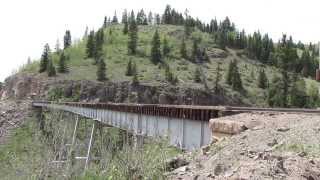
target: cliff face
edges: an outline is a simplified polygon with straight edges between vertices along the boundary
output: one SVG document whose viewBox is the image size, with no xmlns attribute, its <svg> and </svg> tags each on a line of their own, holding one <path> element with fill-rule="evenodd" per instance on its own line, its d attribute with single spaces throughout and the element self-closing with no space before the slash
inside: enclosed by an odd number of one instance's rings
<svg viewBox="0 0 320 180">
<path fill-rule="evenodd" d="M 63 97 L 68 98 L 77 97 L 77 100 L 81 101 L 96 102 L 119 102 L 117 103 L 126 102 L 135 103 L 158 104 L 178 104 L 211 105 L 241 105 L 242 103 L 240 99 L 233 99 L 220 95 L 216 95 L 202 89 L 198 89 L 184 88 L 167 84 L 164 84 L 160 86 L 154 86 L 141 84 L 139 85 L 133 85 L 129 82 L 107 82 L 103 83 L 94 81 L 86 81 L 61 80 L 54 78 L 45 78 L 38 74 L 37 75 L 31 74 L 16 74 L 6 79 L 4 87 L 0 96 L 2 100 L 10 98 L 19 99 L 48 99 L 50 96 L 50 92 L 57 88 L 61 92 Z"/>
</svg>

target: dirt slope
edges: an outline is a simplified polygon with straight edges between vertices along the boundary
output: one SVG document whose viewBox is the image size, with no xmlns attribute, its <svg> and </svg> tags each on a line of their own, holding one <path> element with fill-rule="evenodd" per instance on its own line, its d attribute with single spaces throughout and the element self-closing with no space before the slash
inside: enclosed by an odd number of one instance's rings
<svg viewBox="0 0 320 180">
<path fill-rule="evenodd" d="M 170 173 L 169 179 L 265 179 L 303 179 L 316 180 L 320 179 L 320 115 L 292 114 L 283 114 L 279 113 L 275 114 L 266 113 L 260 114 L 261 113 L 247 114 L 245 113 L 223 118 L 225 119 L 247 121 L 247 123 L 253 122 L 257 125 L 242 133 L 228 138 L 224 138 L 218 142 L 207 147 L 196 153 L 189 153 L 185 155 L 190 162 L 190 164 L 175 170 Z"/>
</svg>

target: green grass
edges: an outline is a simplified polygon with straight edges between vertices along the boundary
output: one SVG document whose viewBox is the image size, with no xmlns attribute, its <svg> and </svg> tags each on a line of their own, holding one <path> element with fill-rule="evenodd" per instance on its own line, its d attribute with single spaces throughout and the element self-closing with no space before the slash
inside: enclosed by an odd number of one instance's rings
<svg viewBox="0 0 320 180">
<path fill-rule="evenodd" d="M 150 46 L 153 34 L 158 27 L 161 39 L 167 38 L 171 49 L 170 55 L 165 60 L 170 66 L 176 76 L 178 76 L 179 82 L 178 86 L 188 88 L 204 88 L 203 84 L 193 82 L 193 75 L 195 70 L 198 65 L 181 58 L 179 50 L 181 41 L 184 35 L 184 30 L 182 26 L 165 25 L 155 26 L 139 26 L 139 32 L 138 51 L 137 55 L 133 56 L 128 55 L 127 50 L 127 46 L 128 36 L 122 33 L 123 25 L 113 25 L 105 29 L 105 41 L 104 49 L 105 59 L 107 66 L 107 75 L 110 80 L 116 82 L 131 81 L 132 77 L 125 76 L 126 67 L 129 60 L 132 59 L 137 65 L 139 75 L 138 76 L 140 82 L 151 85 L 161 86 L 165 81 L 165 70 L 150 62 Z M 265 101 L 266 97 L 266 91 L 257 87 L 257 77 L 260 69 L 264 68 L 269 80 L 271 79 L 274 74 L 279 74 L 279 70 L 274 67 L 264 65 L 255 60 L 249 59 L 245 56 L 241 55 L 241 50 L 228 49 L 228 58 L 210 58 L 209 62 L 202 65 L 204 71 L 207 78 L 209 88 L 213 88 L 217 65 L 218 61 L 222 63 L 222 73 L 224 78 L 228 68 L 228 63 L 234 59 L 238 59 L 239 64 L 239 68 L 245 89 L 245 93 L 234 92 L 226 83 L 224 79 L 220 83 L 226 90 L 225 95 L 234 98 L 240 98 L 245 104 L 252 105 L 267 106 Z M 67 74 L 59 74 L 57 79 L 76 80 L 96 80 L 96 66 L 92 65 L 93 59 L 87 59 L 85 54 L 86 38 L 65 51 L 70 58 L 68 63 L 71 71 Z M 193 38 L 201 39 L 200 47 L 205 47 L 209 50 L 213 50 L 217 46 L 214 41 L 213 37 L 207 33 L 203 33 L 199 31 L 195 31 L 186 41 L 189 56 L 191 54 L 192 42 Z M 38 62 L 35 62 L 22 68 L 22 71 L 37 73 Z M 317 83 L 313 80 L 309 79 L 306 81 L 308 88 L 310 83 Z M 57 55 L 52 56 L 56 65 L 58 60 Z"/>
<path fill-rule="evenodd" d="M 35 129 L 37 129 L 35 118 L 29 118 L 22 126 L 14 131 L 12 136 L 10 140 L 7 144 L 0 146 L 0 175 L 1 179 L 9 179 L 7 180 L 16 179 L 37 179 L 41 173 L 43 165 L 46 164 L 46 153 L 47 147 L 42 144 L 39 138 L 40 138 L 39 132 Z"/>
</svg>

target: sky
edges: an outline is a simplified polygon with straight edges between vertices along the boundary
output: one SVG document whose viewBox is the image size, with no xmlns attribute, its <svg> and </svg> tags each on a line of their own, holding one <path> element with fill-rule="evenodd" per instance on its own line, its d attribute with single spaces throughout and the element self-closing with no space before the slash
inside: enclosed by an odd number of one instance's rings
<svg viewBox="0 0 320 180">
<path fill-rule="evenodd" d="M 318 42 L 320 39 L 320 25 L 319 21 L 320 17 L 320 2 L 316 0 L 207 0 L 116 0 L 114 1 L 106 0 L 3 0 L 0 3 L 0 82 L 10 75 L 23 64 L 27 62 L 28 56 L 33 60 L 40 58 L 45 43 L 49 43 L 52 49 L 55 45 L 58 38 L 61 43 L 66 29 L 70 30 L 73 39 L 77 39 L 83 36 L 86 26 L 92 29 L 98 29 L 102 24 L 104 16 L 112 16 L 116 10 L 120 20 L 123 9 L 134 10 L 136 11 L 142 8 L 149 13 L 149 10 L 162 14 L 166 4 L 169 4 L 176 9 L 183 12 L 187 9 L 191 15 L 207 22 L 211 19 L 215 17 L 219 20 L 223 19 L 227 16 L 236 24 L 237 28 L 244 29 L 249 33 L 258 30 L 264 33 L 268 33 L 276 41 L 285 33 L 293 36 L 294 40 L 300 40 L 305 43 L 312 42 Z"/>
</svg>

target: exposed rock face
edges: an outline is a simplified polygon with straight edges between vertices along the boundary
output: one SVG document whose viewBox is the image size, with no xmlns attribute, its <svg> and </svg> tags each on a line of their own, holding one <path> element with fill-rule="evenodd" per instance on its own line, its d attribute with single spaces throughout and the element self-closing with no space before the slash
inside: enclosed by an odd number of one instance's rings
<svg viewBox="0 0 320 180">
<path fill-rule="evenodd" d="M 93 102 L 113 102 L 122 103 L 126 102 L 152 104 L 176 104 L 199 105 L 238 105 L 242 102 L 227 97 L 216 95 L 215 94 L 202 89 L 195 89 L 184 87 L 173 86 L 166 84 L 159 86 L 153 86 L 141 84 L 132 86 L 130 82 L 107 82 L 103 83 L 94 81 L 80 80 L 82 81 L 64 80 L 57 80 L 54 78 L 43 77 L 38 74 L 34 75 L 30 74 L 17 74 L 5 80 L 5 86 L 0 99 L 12 98 L 19 99 L 35 98 L 36 99 L 49 99 L 51 93 L 54 89 L 58 89 L 62 93 L 64 97 L 80 101 Z"/>
<path fill-rule="evenodd" d="M 24 99 L 30 97 L 31 94 L 36 94 L 39 92 L 38 85 L 39 80 L 32 75 L 28 74 L 17 74 L 7 78 L 5 81 L 5 85 L 2 91 L 1 95 L 1 99 L 13 98 L 18 99 Z"/>
</svg>

